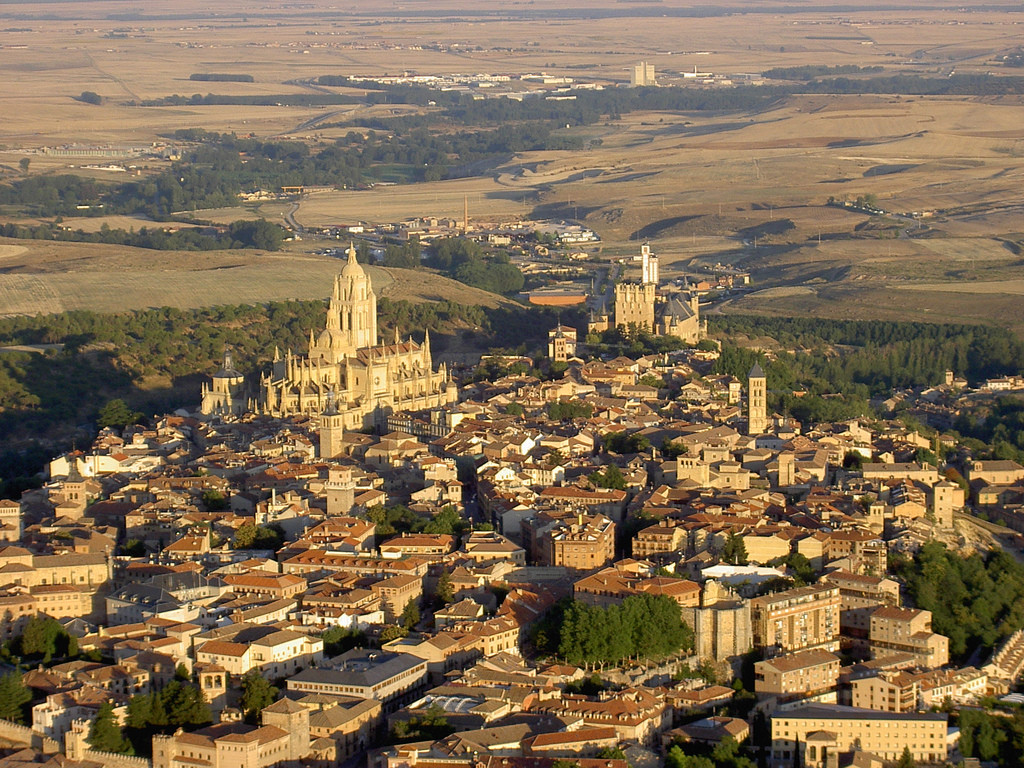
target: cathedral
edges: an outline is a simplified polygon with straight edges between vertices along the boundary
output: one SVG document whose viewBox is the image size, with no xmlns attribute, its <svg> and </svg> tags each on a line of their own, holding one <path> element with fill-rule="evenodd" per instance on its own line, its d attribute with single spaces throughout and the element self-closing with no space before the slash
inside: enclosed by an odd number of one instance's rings
<svg viewBox="0 0 1024 768">
<path fill-rule="evenodd" d="M 226 353 L 224 367 L 214 375 L 211 384 L 203 384 L 201 414 L 238 414 L 249 411 L 278 416 L 328 413 L 347 430 L 371 426 L 390 412 L 427 409 L 458 401 L 457 388 L 443 363 L 437 372 L 433 370 L 428 331 L 422 344 L 409 339 L 402 342 L 396 330 L 393 344 L 378 344 L 376 299 L 369 276 L 357 261 L 354 247 L 349 246 L 347 263 L 334 282 L 325 327 L 317 337 L 311 329 L 306 355 L 275 351 L 272 368 L 261 376 L 257 392 L 250 392 L 243 377 L 233 366 L 230 355 Z"/>
</svg>

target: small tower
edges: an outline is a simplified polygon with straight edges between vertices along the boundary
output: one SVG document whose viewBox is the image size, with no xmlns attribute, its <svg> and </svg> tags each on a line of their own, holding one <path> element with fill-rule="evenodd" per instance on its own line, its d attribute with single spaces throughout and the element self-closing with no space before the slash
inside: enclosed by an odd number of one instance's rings
<svg viewBox="0 0 1024 768">
<path fill-rule="evenodd" d="M 295 762 L 309 754 L 310 746 L 310 731 L 309 716 L 310 710 L 288 698 L 282 698 L 262 710 L 260 717 L 263 726 L 276 726 L 289 734 L 288 754 L 284 756 L 284 761 Z"/>
<path fill-rule="evenodd" d="M 554 331 L 549 331 L 548 351 L 548 355 L 551 360 L 555 362 L 565 362 L 568 357 L 566 345 L 566 338 L 559 325 Z"/>
<path fill-rule="evenodd" d="M 233 365 L 231 349 L 225 348 L 223 366 L 212 378 L 211 385 L 203 385 L 201 411 L 205 415 L 216 414 L 240 414 L 244 413 L 248 401 L 243 374 L 236 370 Z"/>
<path fill-rule="evenodd" d="M 324 487 L 327 501 L 327 513 L 328 517 L 344 516 L 350 514 L 354 505 L 355 491 L 355 481 L 351 466 L 333 466 L 329 468 L 328 480 Z"/>
<path fill-rule="evenodd" d="M 795 454 L 786 450 L 778 455 L 778 480 L 777 485 L 781 488 L 789 487 L 795 484 Z"/>
<path fill-rule="evenodd" d="M 652 253 L 648 243 L 644 243 L 641 248 L 641 270 L 642 276 L 641 283 L 658 285 L 659 281 L 659 262 L 658 257 Z"/>
<path fill-rule="evenodd" d="M 12 500 L 0 499 L 0 541 L 8 541 L 15 542 L 20 540 L 22 532 L 22 512 L 20 503 Z"/>
<path fill-rule="evenodd" d="M 765 374 L 759 363 L 755 363 L 748 375 L 748 435 L 759 435 L 764 433 L 767 427 L 766 380 Z"/>
<path fill-rule="evenodd" d="M 215 664 L 208 664 L 196 667 L 196 678 L 207 702 L 213 712 L 220 712 L 227 707 L 228 672 L 222 667 Z"/>
<path fill-rule="evenodd" d="M 962 508 L 964 504 L 964 491 L 958 486 L 946 479 L 937 483 L 932 489 L 932 509 L 936 524 L 942 528 L 953 529 L 954 513 Z"/>
<path fill-rule="evenodd" d="M 336 458 L 342 454 L 343 450 L 344 424 L 344 416 L 337 407 L 335 392 L 331 390 L 328 394 L 327 406 L 320 416 L 320 431 L 319 438 L 320 458 Z"/>
<path fill-rule="evenodd" d="M 447 375 L 447 382 L 445 388 L 445 402 L 449 404 L 457 404 L 459 401 L 459 392 L 458 385 L 449 372 Z"/>
</svg>

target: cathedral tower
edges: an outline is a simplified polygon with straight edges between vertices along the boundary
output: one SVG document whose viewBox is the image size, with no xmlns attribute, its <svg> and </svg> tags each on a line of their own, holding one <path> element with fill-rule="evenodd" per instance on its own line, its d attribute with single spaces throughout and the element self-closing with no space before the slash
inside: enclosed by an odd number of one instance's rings
<svg viewBox="0 0 1024 768">
<path fill-rule="evenodd" d="M 377 345 L 377 319 L 376 296 L 372 289 L 371 280 L 357 260 L 355 248 L 350 243 L 347 262 L 342 271 L 335 279 L 327 315 L 326 327 L 317 340 L 310 343 L 310 358 L 321 358 L 330 364 L 355 354 L 356 350 Z"/>
</svg>

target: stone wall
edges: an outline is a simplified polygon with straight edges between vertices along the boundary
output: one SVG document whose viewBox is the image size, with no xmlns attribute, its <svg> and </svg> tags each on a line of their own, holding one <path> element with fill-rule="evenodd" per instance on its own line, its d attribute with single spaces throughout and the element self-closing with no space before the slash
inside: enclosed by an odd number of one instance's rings
<svg viewBox="0 0 1024 768">
<path fill-rule="evenodd" d="M 29 727 L 21 725 L 5 720 L 0 720 L 0 738 L 5 739 L 14 743 L 29 746 L 46 754 L 56 754 L 59 750 L 59 746 L 56 741 L 34 731 Z"/>
</svg>

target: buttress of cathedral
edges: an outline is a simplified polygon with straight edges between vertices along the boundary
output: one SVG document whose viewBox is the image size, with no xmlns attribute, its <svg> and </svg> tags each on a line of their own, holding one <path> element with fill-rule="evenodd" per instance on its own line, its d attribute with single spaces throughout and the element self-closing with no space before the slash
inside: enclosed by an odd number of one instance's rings
<svg viewBox="0 0 1024 768">
<path fill-rule="evenodd" d="M 307 354 L 294 354 L 290 349 L 282 356 L 276 348 L 271 370 L 261 376 L 255 402 L 245 400 L 240 374 L 225 366 L 225 370 L 236 375 L 227 381 L 214 377 L 212 386 L 204 386 L 201 410 L 204 414 L 241 413 L 250 404 L 257 412 L 277 416 L 323 413 L 328 407 L 343 428 L 357 429 L 373 425 L 375 419 L 395 411 L 433 408 L 458 400 L 457 386 L 450 380 L 445 364 L 433 371 L 428 331 L 422 344 L 409 339 L 402 341 L 396 328 L 393 344 L 378 344 L 376 297 L 369 276 L 357 261 L 354 247 L 349 246 L 347 264 L 335 279 L 328 309 L 325 329 L 317 336 L 311 329 Z M 222 394 L 228 381 L 236 388 L 235 394 Z"/>
<path fill-rule="evenodd" d="M 659 258 L 651 252 L 650 245 L 646 243 L 641 246 L 641 276 L 639 281 L 621 281 L 614 287 L 614 304 L 611 311 L 606 307 L 592 317 L 587 332 L 598 333 L 613 327 L 629 328 L 633 326 L 659 336 L 674 335 L 688 343 L 695 343 L 706 336 L 706 324 L 700 321 L 698 296 L 687 291 L 659 296 Z"/>
</svg>

